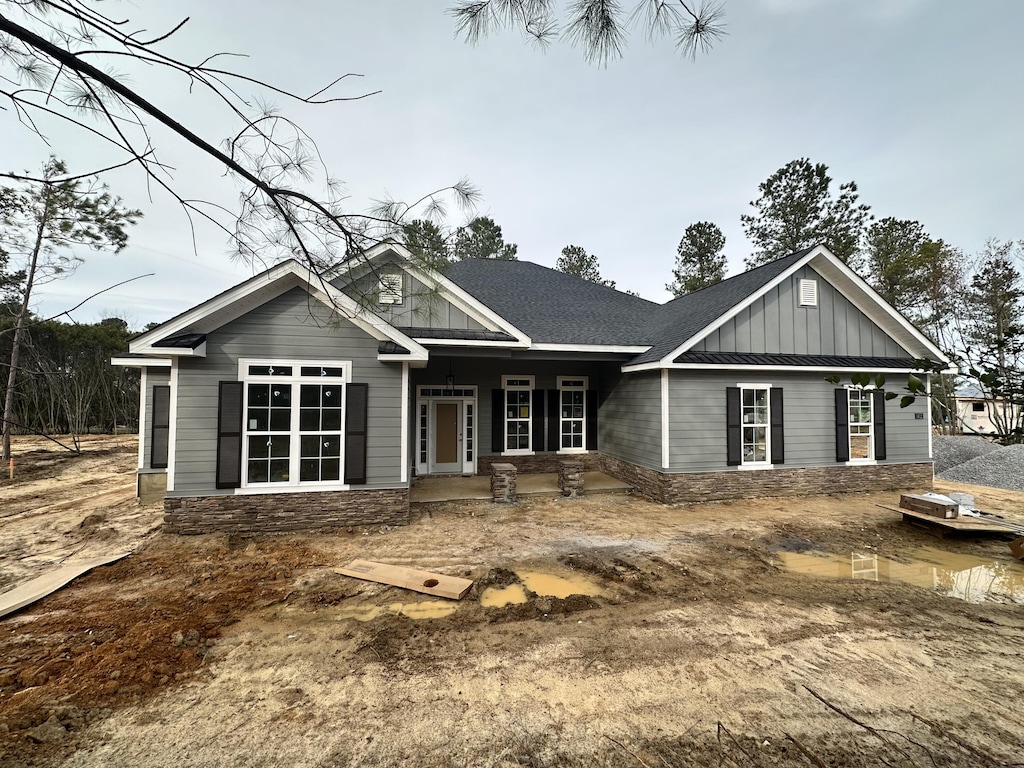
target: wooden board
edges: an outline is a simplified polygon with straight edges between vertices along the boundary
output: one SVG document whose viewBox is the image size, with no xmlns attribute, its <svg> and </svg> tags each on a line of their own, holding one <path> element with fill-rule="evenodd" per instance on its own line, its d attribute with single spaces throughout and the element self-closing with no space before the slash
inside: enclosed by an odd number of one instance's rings
<svg viewBox="0 0 1024 768">
<path fill-rule="evenodd" d="M 948 532 L 960 532 L 1000 534 L 1011 534 L 1015 532 L 1015 524 L 994 519 L 963 516 L 953 519 L 944 519 L 925 513 L 904 509 L 898 509 L 882 505 L 876 505 L 884 509 L 902 514 L 904 521 L 914 524 L 924 523 L 933 528 Z"/>
<path fill-rule="evenodd" d="M 79 576 L 96 567 L 114 562 L 128 556 L 129 551 L 116 554 L 94 557 L 67 564 L 46 573 L 14 589 L 0 595 L 0 617 L 7 615 L 41 599 L 67 584 Z"/>
<path fill-rule="evenodd" d="M 455 600 L 461 599 L 471 588 L 474 581 L 401 566 L 391 565 L 362 560 L 356 560 L 344 567 L 333 569 L 337 573 L 351 577 L 380 583 Z M 433 586 L 426 585 L 435 582 Z"/>
</svg>

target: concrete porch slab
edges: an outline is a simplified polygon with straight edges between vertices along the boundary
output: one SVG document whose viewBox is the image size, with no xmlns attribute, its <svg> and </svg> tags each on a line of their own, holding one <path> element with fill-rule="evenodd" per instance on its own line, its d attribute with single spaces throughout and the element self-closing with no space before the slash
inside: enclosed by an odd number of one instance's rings
<svg viewBox="0 0 1024 768">
<path fill-rule="evenodd" d="M 444 476 L 442 477 L 424 477 L 416 479 L 410 490 L 410 504 L 462 500 L 491 500 L 490 476 Z M 517 494 L 521 496 L 528 495 L 560 495 L 557 473 L 542 473 L 538 474 L 518 474 L 517 479 Z M 614 492 L 625 492 L 631 490 L 632 486 L 608 475 L 597 471 L 584 472 L 584 494 Z"/>
</svg>

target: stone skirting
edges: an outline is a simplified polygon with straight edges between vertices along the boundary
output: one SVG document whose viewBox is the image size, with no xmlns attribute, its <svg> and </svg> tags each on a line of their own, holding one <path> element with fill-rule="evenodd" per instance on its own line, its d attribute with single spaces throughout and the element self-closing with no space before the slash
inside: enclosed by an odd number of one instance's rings
<svg viewBox="0 0 1024 768">
<path fill-rule="evenodd" d="M 494 462 L 491 466 L 490 486 L 493 503 L 514 503 L 517 499 L 517 468 L 514 464 Z"/>
<path fill-rule="evenodd" d="M 370 489 L 339 491 L 207 496 L 203 497 L 171 497 L 164 500 L 164 530 L 171 533 L 186 534 L 199 534 L 215 532 L 247 533 L 270 533 L 323 530 L 372 525 L 404 525 L 410 522 L 409 492 L 407 488 L 374 490 Z"/>
<path fill-rule="evenodd" d="M 560 461 L 567 459 L 582 461 L 584 471 L 601 471 L 603 457 L 597 452 L 575 454 L 541 453 L 530 455 L 515 455 L 511 456 L 485 455 L 478 457 L 476 475 L 490 476 L 492 463 L 511 463 L 515 465 L 519 474 L 558 473 Z"/>
<path fill-rule="evenodd" d="M 798 496 L 825 494 L 896 490 L 928 490 L 932 489 L 933 471 L 931 462 L 869 465 L 841 465 L 818 467 L 688 473 L 666 473 L 642 467 L 608 456 L 602 456 L 602 471 L 632 485 L 645 495 L 662 503 L 675 504 L 759 497 Z"/>
</svg>

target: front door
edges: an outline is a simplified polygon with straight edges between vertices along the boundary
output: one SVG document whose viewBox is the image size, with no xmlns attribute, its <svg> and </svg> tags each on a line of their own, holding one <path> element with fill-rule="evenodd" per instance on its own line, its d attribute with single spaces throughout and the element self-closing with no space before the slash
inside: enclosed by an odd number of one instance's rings
<svg viewBox="0 0 1024 768">
<path fill-rule="evenodd" d="M 432 403 L 432 429 L 430 473 L 460 473 L 462 469 L 462 415 L 463 404 L 461 400 L 452 401 L 436 401 Z"/>
</svg>

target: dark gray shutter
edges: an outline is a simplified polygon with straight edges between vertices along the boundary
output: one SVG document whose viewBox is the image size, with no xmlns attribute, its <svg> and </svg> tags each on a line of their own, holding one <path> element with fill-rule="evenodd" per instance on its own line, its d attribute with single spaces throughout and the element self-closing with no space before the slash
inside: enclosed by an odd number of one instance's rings
<svg viewBox="0 0 1024 768">
<path fill-rule="evenodd" d="M 548 404 L 547 421 L 547 450 L 550 452 L 557 452 L 560 448 L 560 410 L 561 406 L 560 399 L 560 391 L 556 389 L 552 390 L 548 390 L 547 399 Z"/>
<path fill-rule="evenodd" d="M 504 419 L 505 401 L 505 390 L 499 388 L 492 390 L 491 431 L 491 452 L 499 454 L 503 452 L 505 423 Z"/>
<path fill-rule="evenodd" d="M 151 452 L 150 468 L 166 468 L 168 464 L 170 385 L 157 385 L 152 388 Z"/>
<path fill-rule="evenodd" d="M 850 460 L 849 431 L 849 403 L 848 390 L 843 388 L 834 390 L 835 398 L 836 446 L 836 462 L 845 462 Z"/>
<path fill-rule="evenodd" d="M 736 387 L 727 387 L 726 391 L 727 447 L 727 465 L 740 465 L 742 461 L 742 434 L 740 388 Z"/>
<path fill-rule="evenodd" d="M 595 390 L 586 390 L 586 446 L 587 450 L 597 450 L 598 446 L 598 392 Z"/>
<path fill-rule="evenodd" d="M 783 389 L 774 387 L 769 390 L 770 394 L 770 418 L 771 464 L 784 464 L 784 428 Z"/>
<path fill-rule="evenodd" d="M 873 399 L 873 414 L 874 422 L 873 426 L 874 436 L 874 458 L 877 460 L 886 460 L 886 435 L 885 392 L 882 390 L 875 390 L 872 395 Z"/>
<path fill-rule="evenodd" d="M 531 439 L 532 443 L 530 449 L 536 452 L 540 452 L 544 450 L 544 438 L 545 416 L 544 406 L 545 402 L 545 394 L 544 390 L 538 389 L 532 390 L 532 412 L 531 416 L 532 420 Z"/>
<path fill-rule="evenodd" d="M 345 427 L 345 482 L 351 484 L 366 484 L 367 441 L 368 383 L 353 383 L 346 386 Z"/>
<path fill-rule="evenodd" d="M 242 428 L 243 383 L 236 381 L 221 381 L 219 386 L 217 437 L 216 476 L 215 484 L 217 489 L 237 488 L 241 486 Z"/>
</svg>

